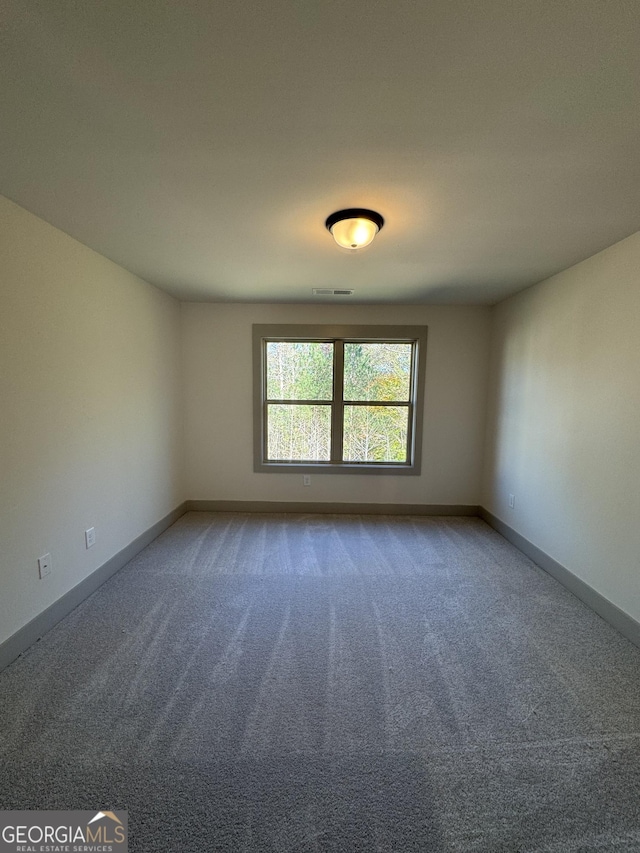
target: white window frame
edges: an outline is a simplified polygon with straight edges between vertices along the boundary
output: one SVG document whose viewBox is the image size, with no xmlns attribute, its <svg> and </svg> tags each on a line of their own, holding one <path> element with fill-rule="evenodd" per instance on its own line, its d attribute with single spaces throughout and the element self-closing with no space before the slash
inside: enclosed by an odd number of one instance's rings
<svg viewBox="0 0 640 853">
<path fill-rule="evenodd" d="M 253 324 L 254 421 L 254 471 L 260 473 L 318 473 L 420 475 L 421 469 L 427 326 L 282 325 L 278 324 Z M 403 463 L 389 462 L 344 462 L 334 456 L 332 460 L 325 462 L 267 460 L 266 433 L 267 403 L 266 388 L 266 346 L 268 341 L 297 341 L 309 342 L 412 343 L 413 352 L 408 431 L 408 461 Z M 342 421 L 345 402 L 341 397 L 331 401 L 332 446 L 342 445 Z M 334 390 L 342 394 L 343 363 L 341 358 L 334 355 Z M 394 405 L 394 402 L 384 401 L 383 405 Z"/>
</svg>

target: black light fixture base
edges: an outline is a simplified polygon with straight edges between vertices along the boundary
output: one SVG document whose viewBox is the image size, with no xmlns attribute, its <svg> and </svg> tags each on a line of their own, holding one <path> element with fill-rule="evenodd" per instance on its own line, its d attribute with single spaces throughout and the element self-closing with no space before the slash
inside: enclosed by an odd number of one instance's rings
<svg viewBox="0 0 640 853">
<path fill-rule="evenodd" d="M 359 208 L 351 208 L 335 212 L 328 216 L 325 222 L 326 228 L 330 231 L 333 226 L 338 222 L 347 219 L 363 218 L 371 221 L 376 224 L 379 231 L 384 224 L 384 218 L 377 212 L 369 209 Z"/>
</svg>

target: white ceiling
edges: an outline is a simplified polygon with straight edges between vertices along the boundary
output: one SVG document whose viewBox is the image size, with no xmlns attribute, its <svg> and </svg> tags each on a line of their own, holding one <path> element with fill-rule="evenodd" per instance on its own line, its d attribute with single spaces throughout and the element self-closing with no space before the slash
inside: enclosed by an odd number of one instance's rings
<svg viewBox="0 0 640 853">
<path fill-rule="evenodd" d="M 634 0 L 247 0 L 0 0 L 0 192 L 84 243 L 181 299 L 313 302 L 312 287 L 354 288 L 353 302 L 492 303 L 586 257 L 640 229 L 640 1 Z M 328 213 L 349 206 L 373 207 L 387 222 L 371 248 L 352 254 L 337 248 L 323 225 Z"/>
</svg>

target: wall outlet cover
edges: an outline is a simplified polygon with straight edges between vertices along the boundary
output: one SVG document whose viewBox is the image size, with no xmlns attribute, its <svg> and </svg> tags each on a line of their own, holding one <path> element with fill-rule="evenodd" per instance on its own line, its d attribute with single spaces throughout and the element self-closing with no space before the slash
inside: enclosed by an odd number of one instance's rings
<svg viewBox="0 0 640 853">
<path fill-rule="evenodd" d="M 38 559 L 39 576 L 41 579 L 50 574 L 52 565 L 51 556 L 50 554 L 46 554 Z"/>
</svg>

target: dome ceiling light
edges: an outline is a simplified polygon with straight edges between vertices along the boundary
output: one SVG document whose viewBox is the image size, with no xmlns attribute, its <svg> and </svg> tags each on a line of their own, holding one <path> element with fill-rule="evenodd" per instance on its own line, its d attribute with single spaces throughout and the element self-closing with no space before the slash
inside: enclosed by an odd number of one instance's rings
<svg viewBox="0 0 640 853">
<path fill-rule="evenodd" d="M 384 223 L 383 217 L 378 213 L 369 209 L 353 208 L 335 212 L 327 218 L 325 224 L 339 246 L 351 250 L 361 249 L 370 244 Z"/>
</svg>

